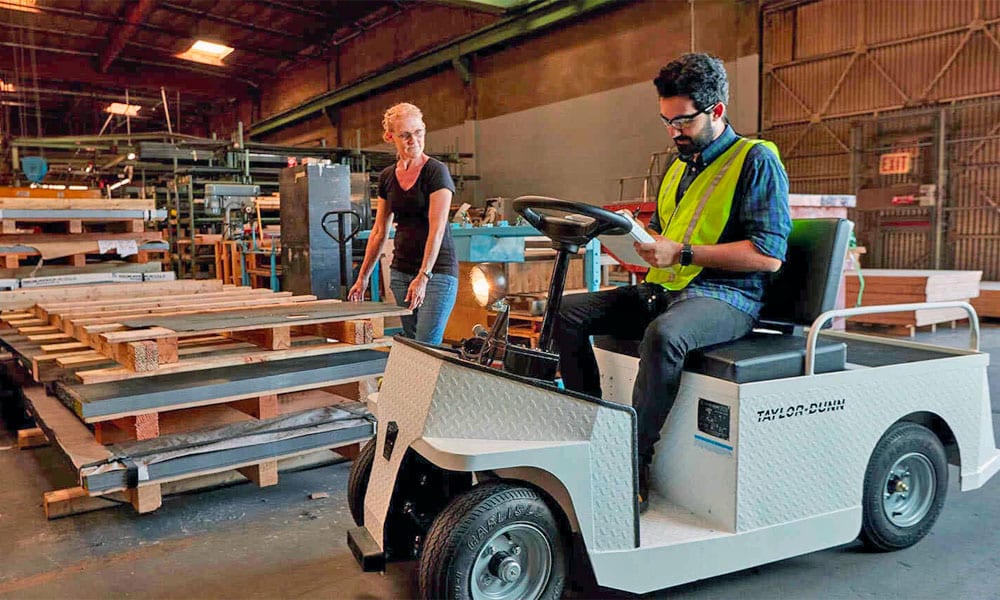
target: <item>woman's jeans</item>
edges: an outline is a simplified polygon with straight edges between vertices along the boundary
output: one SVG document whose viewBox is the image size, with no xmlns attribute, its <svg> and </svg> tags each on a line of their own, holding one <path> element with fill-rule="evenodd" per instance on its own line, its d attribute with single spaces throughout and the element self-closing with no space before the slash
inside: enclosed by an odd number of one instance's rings
<svg viewBox="0 0 1000 600">
<path fill-rule="evenodd" d="M 458 277 L 445 274 L 436 273 L 427 283 L 425 297 L 422 305 L 413 311 L 412 315 L 402 316 L 401 321 L 404 337 L 435 345 L 441 344 L 447 322 L 455 303 L 458 286 Z M 409 307 L 405 300 L 408 288 L 415 276 L 392 269 L 390 273 L 390 287 L 395 297 L 397 306 Z"/>
</svg>

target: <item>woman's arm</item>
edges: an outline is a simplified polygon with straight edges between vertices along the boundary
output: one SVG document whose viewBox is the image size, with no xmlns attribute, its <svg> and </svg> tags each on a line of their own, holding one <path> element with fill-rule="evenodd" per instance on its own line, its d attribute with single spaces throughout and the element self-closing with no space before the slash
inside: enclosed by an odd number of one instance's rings
<svg viewBox="0 0 1000 600">
<path fill-rule="evenodd" d="M 450 189 L 442 188 L 430 194 L 429 201 L 428 216 L 429 228 L 420 270 L 409 287 L 405 301 L 409 302 L 412 310 L 418 308 L 423 301 L 428 279 L 425 274 L 431 271 L 436 262 L 447 226 L 453 193 Z"/>
<path fill-rule="evenodd" d="M 360 301 L 364 299 L 364 294 L 368 286 L 369 280 L 375 265 L 383 253 L 384 246 L 388 236 L 388 232 L 392 225 L 393 213 L 387 210 L 387 202 L 379 196 L 376 206 L 376 218 L 366 245 L 365 256 L 360 269 L 358 277 L 348 294 L 348 299 L 352 301 Z"/>
</svg>

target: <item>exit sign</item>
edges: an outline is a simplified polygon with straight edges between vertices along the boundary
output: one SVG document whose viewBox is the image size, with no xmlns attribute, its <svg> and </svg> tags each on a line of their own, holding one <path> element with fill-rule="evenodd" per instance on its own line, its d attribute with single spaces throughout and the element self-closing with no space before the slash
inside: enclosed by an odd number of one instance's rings
<svg viewBox="0 0 1000 600">
<path fill-rule="evenodd" d="M 912 158 L 910 152 L 896 152 L 894 153 L 881 154 L 879 164 L 879 175 L 889 175 L 906 174 L 910 173 L 912 165 Z"/>
</svg>

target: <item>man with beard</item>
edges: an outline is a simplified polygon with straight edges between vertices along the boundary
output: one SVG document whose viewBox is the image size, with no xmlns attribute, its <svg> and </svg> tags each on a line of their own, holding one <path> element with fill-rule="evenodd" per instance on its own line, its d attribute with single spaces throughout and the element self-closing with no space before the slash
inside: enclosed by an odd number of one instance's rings
<svg viewBox="0 0 1000 600">
<path fill-rule="evenodd" d="M 768 273 L 778 271 L 784 259 L 791 225 L 788 204 L 788 180 L 774 143 L 738 137 L 726 120 L 729 87 L 722 61 L 706 54 L 686 54 L 664 66 L 653 83 L 658 91 L 659 116 L 680 155 L 666 171 L 658 193 L 657 211 L 649 223 L 654 242 L 636 245 L 636 250 L 651 266 L 642 284 L 589 294 L 565 296 L 554 330 L 560 353 L 560 369 L 566 388 L 601 397 L 600 377 L 589 335 L 605 335 L 640 340 L 640 361 L 632 399 L 638 420 L 639 498 L 640 513 L 648 507 L 649 466 L 659 434 L 677 395 L 686 355 L 693 350 L 738 339 L 750 332 L 759 314 Z"/>
</svg>

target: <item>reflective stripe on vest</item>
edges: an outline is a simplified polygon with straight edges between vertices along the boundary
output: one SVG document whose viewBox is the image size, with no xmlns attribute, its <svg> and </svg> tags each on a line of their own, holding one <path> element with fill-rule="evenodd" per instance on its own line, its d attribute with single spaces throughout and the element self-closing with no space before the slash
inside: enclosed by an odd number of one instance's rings
<svg viewBox="0 0 1000 600">
<path fill-rule="evenodd" d="M 745 158 L 754 145 L 762 143 L 777 154 L 777 148 L 770 142 L 741 138 L 696 176 L 678 203 L 677 193 L 686 164 L 678 159 L 668 169 L 663 179 L 658 197 L 658 215 L 663 236 L 683 244 L 700 245 L 709 245 L 717 243 L 729 219 L 733 200 Z M 651 267 L 646 277 L 647 282 L 659 284 L 670 291 L 684 289 L 701 271 L 702 267 L 694 265 L 684 267 L 676 264 L 666 268 Z"/>
</svg>

